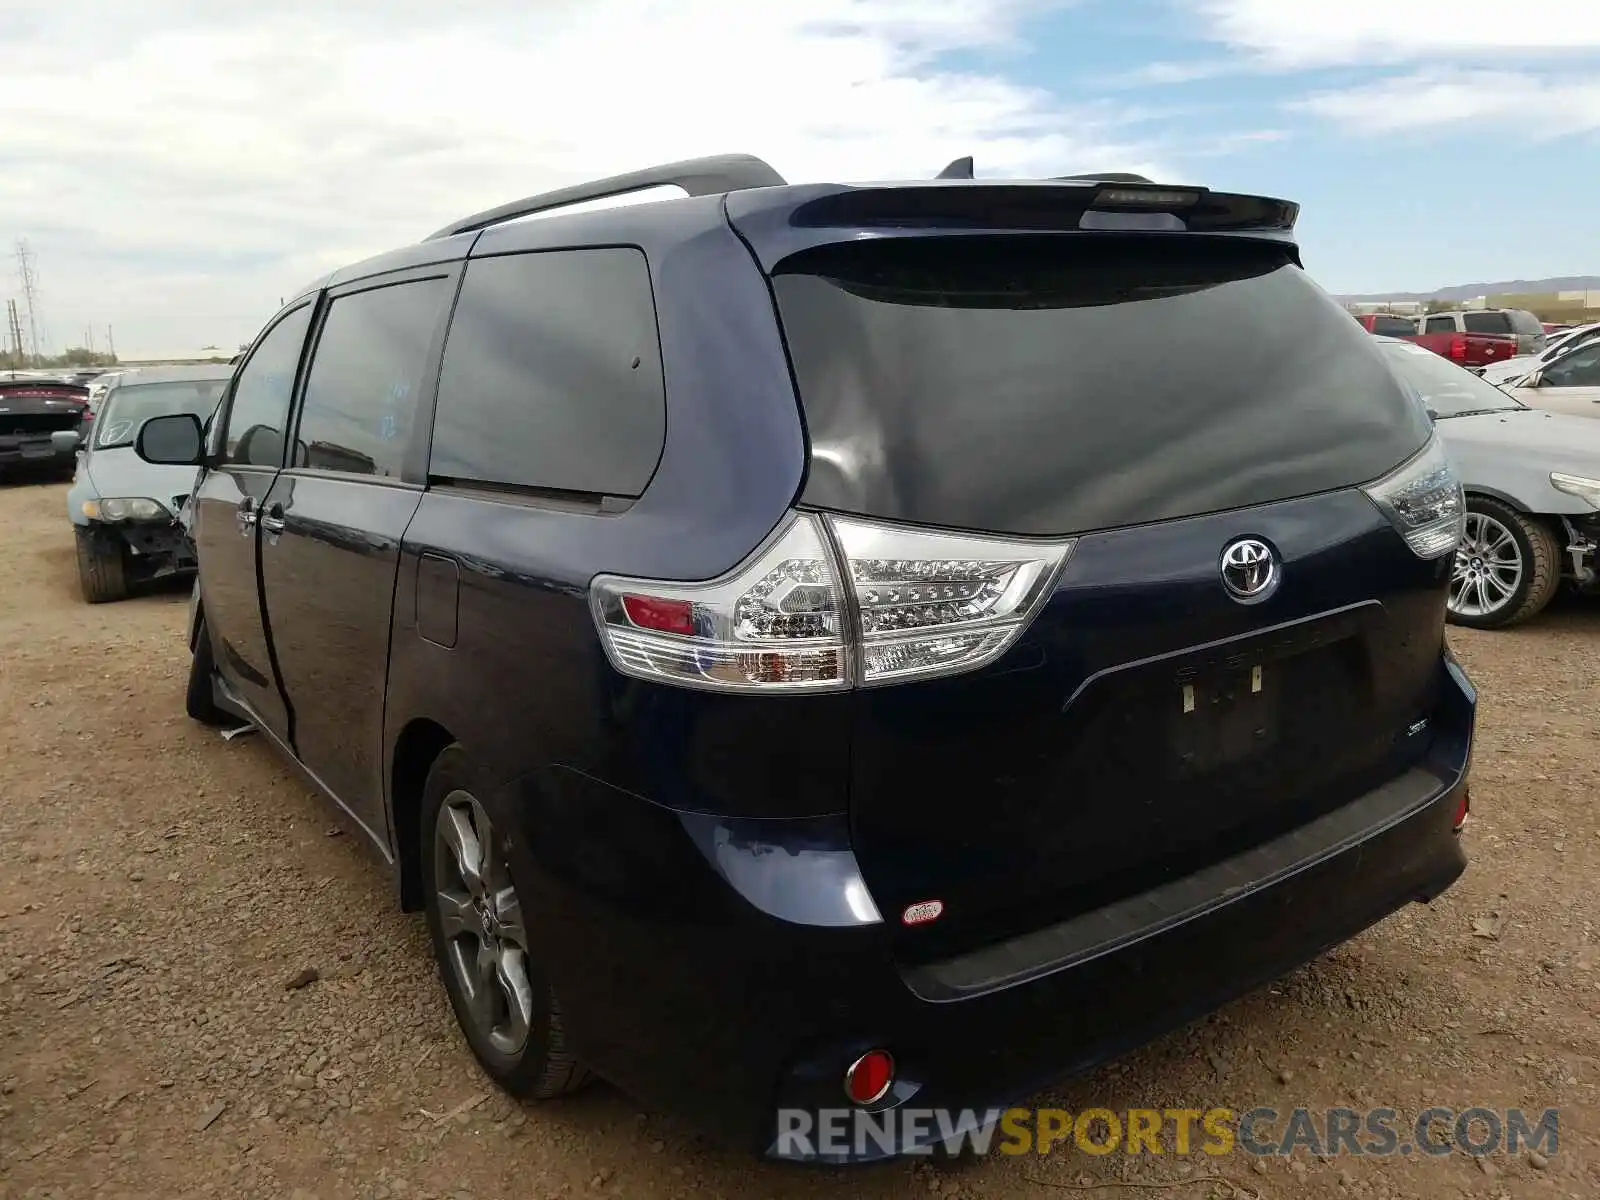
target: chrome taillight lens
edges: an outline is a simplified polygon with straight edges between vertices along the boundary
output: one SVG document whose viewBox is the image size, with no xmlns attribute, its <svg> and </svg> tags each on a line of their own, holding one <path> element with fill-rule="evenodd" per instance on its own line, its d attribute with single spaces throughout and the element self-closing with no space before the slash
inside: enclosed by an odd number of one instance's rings
<svg viewBox="0 0 1600 1200">
<path fill-rule="evenodd" d="M 1464 533 L 1466 507 L 1462 483 L 1436 435 L 1422 451 L 1389 475 L 1364 489 L 1366 494 L 1400 532 L 1414 553 L 1425 559 L 1435 559 L 1455 551 Z"/>
<path fill-rule="evenodd" d="M 850 687 L 850 671 L 841 592 L 832 556 L 814 516 L 794 513 L 744 564 L 717 581 L 686 584 L 602 576 L 591 583 L 591 603 L 608 655 L 617 669 L 629 675 L 688 686 L 727 691 L 830 691 Z"/>
<path fill-rule="evenodd" d="M 719 580 L 689 584 L 600 576 L 591 585 L 591 604 L 609 659 L 623 674 L 686 686 L 728 691 L 815 692 L 919 679 L 975 669 L 1002 655 L 1036 615 L 1074 547 L 1074 539 L 1044 541 L 967 536 L 808 513 L 792 513 L 746 562 Z"/>
<path fill-rule="evenodd" d="M 997 658 L 1014 642 L 1038 610 L 1075 545 L 1073 539 L 1041 542 L 950 534 L 830 517 L 829 524 L 842 554 L 861 631 L 859 683 L 869 685 L 975 669 Z"/>
</svg>

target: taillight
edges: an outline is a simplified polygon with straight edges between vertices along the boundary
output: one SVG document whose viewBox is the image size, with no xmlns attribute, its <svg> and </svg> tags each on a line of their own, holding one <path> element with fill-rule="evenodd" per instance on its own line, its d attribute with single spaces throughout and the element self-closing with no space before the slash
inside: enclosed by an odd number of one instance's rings
<svg viewBox="0 0 1600 1200">
<path fill-rule="evenodd" d="M 1460 334 L 1453 334 L 1450 339 L 1448 345 L 1448 356 L 1454 360 L 1464 360 L 1467 356 L 1467 340 L 1465 336 Z"/>
<path fill-rule="evenodd" d="M 1076 540 L 1039 541 L 958 535 L 808 513 L 791 513 L 775 534 L 743 564 L 719 580 L 691 584 L 602 576 L 591 584 L 592 607 L 608 656 L 618 670 L 636 677 L 694 687 L 730 691 L 834 691 L 973 670 L 1001 656 L 1037 614 Z"/>
<path fill-rule="evenodd" d="M 1466 511 L 1462 484 L 1438 437 L 1434 436 L 1420 453 L 1389 475 L 1365 488 L 1366 494 L 1395 526 L 1415 553 L 1423 559 L 1436 559 L 1454 551 L 1463 536 Z"/>
</svg>

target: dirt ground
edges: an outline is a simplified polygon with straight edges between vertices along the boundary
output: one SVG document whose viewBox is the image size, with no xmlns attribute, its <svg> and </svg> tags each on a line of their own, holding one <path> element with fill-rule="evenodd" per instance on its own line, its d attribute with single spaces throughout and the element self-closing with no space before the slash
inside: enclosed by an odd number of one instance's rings
<svg viewBox="0 0 1600 1200">
<path fill-rule="evenodd" d="M 383 871 L 257 737 L 226 741 L 183 716 L 185 588 L 92 608 L 79 599 L 62 484 L 0 484 L 0 1196 L 191 1197 L 815 1197 L 1287 1197 L 1596 1197 L 1600 1183 L 1600 603 L 1565 601 L 1530 627 L 1503 634 L 1451 634 L 1483 694 L 1466 877 L 1431 907 L 1414 906 L 1293 976 L 1040 1100 L 1068 1107 L 1293 1107 L 1560 1106 L 1562 1145 L 1555 1156 L 1329 1159 L 1090 1156 L 1074 1150 L 935 1168 L 919 1160 L 853 1171 L 772 1166 L 718 1147 L 602 1084 L 555 1105 L 519 1107 L 489 1088 L 458 1037 L 418 919 L 398 914 Z M 296 991 L 285 983 L 308 967 L 321 978 Z"/>
</svg>

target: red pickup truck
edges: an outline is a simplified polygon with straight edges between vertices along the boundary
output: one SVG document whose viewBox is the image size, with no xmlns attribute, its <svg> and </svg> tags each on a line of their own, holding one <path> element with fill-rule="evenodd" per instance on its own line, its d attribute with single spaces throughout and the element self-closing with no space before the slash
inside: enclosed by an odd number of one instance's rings
<svg viewBox="0 0 1600 1200">
<path fill-rule="evenodd" d="M 1515 335 L 1457 332 L 1418 333 L 1414 321 L 1388 314 L 1355 314 L 1356 321 L 1370 333 L 1409 340 L 1466 368 L 1480 372 L 1483 367 L 1514 357 L 1518 351 Z"/>
</svg>

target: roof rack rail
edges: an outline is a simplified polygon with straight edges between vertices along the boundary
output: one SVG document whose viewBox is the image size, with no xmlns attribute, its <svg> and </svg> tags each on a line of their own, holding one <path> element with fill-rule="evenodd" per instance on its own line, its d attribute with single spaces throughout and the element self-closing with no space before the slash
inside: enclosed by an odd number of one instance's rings
<svg viewBox="0 0 1600 1200">
<path fill-rule="evenodd" d="M 733 154 L 682 160 L 519 199 L 457 220 L 423 239 L 435 240 L 481 229 L 529 215 L 589 201 L 608 198 L 660 186 L 678 186 L 691 196 L 709 195 L 751 188 L 785 185 L 786 180 L 764 161 L 751 155 Z"/>
<path fill-rule="evenodd" d="M 974 179 L 974 160 L 971 155 L 953 160 L 934 177 L 938 179 Z"/>
</svg>

